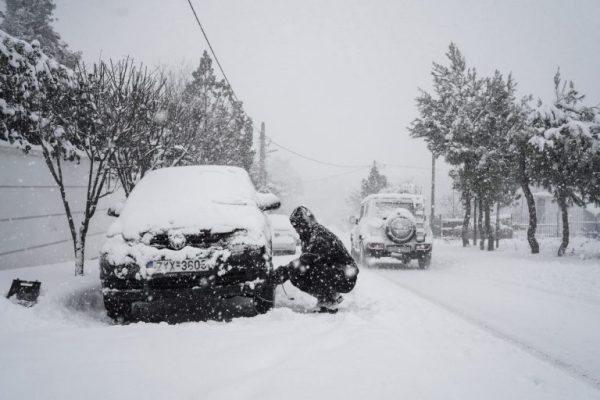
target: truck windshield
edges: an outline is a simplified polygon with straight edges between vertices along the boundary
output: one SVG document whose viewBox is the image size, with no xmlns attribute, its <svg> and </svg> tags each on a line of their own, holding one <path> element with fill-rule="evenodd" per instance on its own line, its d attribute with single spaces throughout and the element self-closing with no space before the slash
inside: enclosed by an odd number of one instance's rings
<svg viewBox="0 0 600 400">
<path fill-rule="evenodd" d="M 415 210 L 413 204 L 411 203 L 396 201 L 379 201 L 374 203 L 372 208 L 371 214 L 380 218 L 384 218 L 388 216 L 391 212 L 399 208 L 407 209 L 409 211 L 414 214 Z"/>
</svg>

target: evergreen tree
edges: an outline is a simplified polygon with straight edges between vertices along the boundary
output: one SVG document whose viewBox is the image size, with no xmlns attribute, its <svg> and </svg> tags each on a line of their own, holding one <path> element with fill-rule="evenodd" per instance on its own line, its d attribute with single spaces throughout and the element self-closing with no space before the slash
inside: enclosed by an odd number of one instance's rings
<svg viewBox="0 0 600 400">
<path fill-rule="evenodd" d="M 375 194 L 380 192 L 388 186 L 388 181 L 386 176 L 380 173 L 378 168 L 376 162 L 374 161 L 369 172 L 367 178 L 363 179 L 361 183 L 361 193 L 362 199 L 371 194 Z"/>
<path fill-rule="evenodd" d="M 529 128 L 529 121 L 532 111 L 530 107 L 531 95 L 523 98 L 520 102 L 513 102 L 513 115 L 515 118 L 515 123 L 514 128 L 509 131 L 507 142 L 504 150 L 511 166 L 511 175 L 513 180 L 519 187 L 526 201 L 528 209 L 528 219 L 527 238 L 532 254 L 539 254 L 539 244 L 536 238 L 537 222 L 537 212 L 535 203 L 535 199 L 531 190 L 531 185 L 537 183 L 536 171 L 533 167 L 532 160 L 532 154 L 534 150 L 529 142 L 533 134 L 533 130 Z"/>
<path fill-rule="evenodd" d="M 480 213 L 485 219 L 485 231 L 488 242 L 488 250 L 494 250 L 494 233 L 491 227 L 490 214 L 494 204 L 507 203 L 516 189 L 515 179 L 512 173 L 514 161 L 509 150 L 513 133 L 522 128 L 523 114 L 518 112 L 514 96 L 516 86 L 511 76 L 505 79 L 497 70 L 491 77 L 479 78 L 474 68 L 467 68 L 465 60 L 455 44 L 450 44 L 447 56 L 449 63 L 448 67 L 434 62 L 432 74 L 434 91 L 432 95 L 422 90 L 416 100 L 420 115 L 409 128 L 412 136 L 425 139 L 430 150 L 437 156 L 444 156 L 445 160 L 454 167 L 451 175 L 456 189 L 460 191 L 465 207 L 465 215 L 463 221 L 463 245 L 468 245 L 468 230 L 471 199 L 476 197 Z M 480 247 L 484 246 L 484 235 Z"/>
<path fill-rule="evenodd" d="M 0 24 L 0 28 L 9 34 L 25 41 L 34 44 L 36 40 L 41 46 L 42 51 L 49 56 L 55 59 L 60 63 L 73 69 L 77 64 L 81 54 L 69 50 L 68 45 L 62 41 L 60 36 L 51 25 L 54 20 L 53 13 L 56 6 L 53 0 L 6 0 L 6 12 L 1 15 L 4 20 Z"/>
<path fill-rule="evenodd" d="M 529 141 L 536 151 L 532 153 L 532 159 L 540 184 L 552 193 L 561 211 L 563 229 L 562 234 L 562 241 L 558 251 L 559 256 L 564 255 L 569 243 L 569 230 L 568 207 L 572 205 L 585 206 L 586 200 L 598 200 L 595 196 L 599 188 L 598 158 L 600 154 L 600 121 L 597 108 L 583 105 L 584 96 L 577 91 L 572 82 L 563 81 L 558 71 L 554 78 L 555 98 L 552 104 L 544 105 L 540 102 L 532 117 L 531 126 L 533 135 Z"/>
<path fill-rule="evenodd" d="M 191 81 L 186 85 L 183 95 L 184 100 L 190 107 L 191 128 L 194 133 L 192 140 L 195 153 L 194 163 L 203 164 L 235 165 L 250 170 L 253 159 L 252 141 L 253 135 L 252 120 L 246 115 L 241 102 L 235 99 L 233 92 L 225 80 L 217 80 L 212 65 L 212 60 L 206 51 L 201 58 L 199 68 L 193 72 Z"/>
</svg>

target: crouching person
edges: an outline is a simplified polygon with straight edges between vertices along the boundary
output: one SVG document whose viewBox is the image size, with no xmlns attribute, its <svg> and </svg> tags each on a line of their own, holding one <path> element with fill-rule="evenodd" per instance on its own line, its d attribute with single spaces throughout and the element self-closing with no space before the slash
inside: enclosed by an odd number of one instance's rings
<svg viewBox="0 0 600 400">
<path fill-rule="evenodd" d="M 300 206 L 293 211 L 290 217 L 290 222 L 300 236 L 302 254 L 299 259 L 293 261 L 287 265 L 279 267 L 274 274 L 274 283 L 281 284 L 288 280 L 297 288 L 317 298 L 317 305 L 316 312 L 336 313 L 338 305 L 343 301 L 341 293 L 348 293 L 354 288 L 359 270 L 354 260 L 347 251 L 338 237 L 316 221 L 315 217 L 306 207 Z"/>
</svg>

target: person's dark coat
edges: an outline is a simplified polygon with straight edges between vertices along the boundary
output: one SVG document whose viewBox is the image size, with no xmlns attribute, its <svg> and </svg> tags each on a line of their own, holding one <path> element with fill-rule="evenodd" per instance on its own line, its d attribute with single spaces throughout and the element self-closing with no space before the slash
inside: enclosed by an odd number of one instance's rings
<svg viewBox="0 0 600 400">
<path fill-rule="evenodd" d="M 347 293 L 353 289 L 357 280 L 358 268 L 355 261 L 347 251 L 338 237 L 322 225 L 317 222 L 313 214 L 305 207 L 301 206 L 295 209 L 290 218 L 290 222 L 300 236 L 302 254 L 299 261 L 293 262 L 294 266 L 290 271 L 290 280 L 293 285 L 321 300 L 328 300 L 333 299 L 340 293 Z"/>
</svg>

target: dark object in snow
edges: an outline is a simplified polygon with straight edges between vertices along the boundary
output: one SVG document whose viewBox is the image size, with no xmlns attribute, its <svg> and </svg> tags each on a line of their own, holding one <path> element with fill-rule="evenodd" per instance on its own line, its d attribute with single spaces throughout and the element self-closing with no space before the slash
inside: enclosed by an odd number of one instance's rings
<svg viewBox="0 0 600 400">
<path fill-rule="evenodd" d="M 12 283 L 9 291 L 6 297 L 9 298 L 15 295 L 18 303 L 24 306 L 29 307 L 33 306 L 37 301 L 40 291 L 41 286 L 41 282 L 37 281 L 26 281 L 18 279 L 14 279 Z"/>
<path fill-rule="evenodd" d="M 318 313 L 322 313 L 335 314 L 339 311 L 337 310 L 339 309 L 335 308 L 321 307 L 313 312 Z"/>
<path fill-rule="evenodd" d="M 354 288 L 357 278 L 358 268 L 354 260 L 337 237 L 333 233 L 317 222 L 314 216 L 306 207 L 300 206 L 294 210 L 289 220 L 299 234 L 301 242 L 302 254 L 298 260 L 293 261 L 288 265 L 279 267 L 274 274 L 274 283 L 279 284 L 289 279 L 294 286 L 318 299 L 319 304 L 331 303 L 337 306 L 329 308 L 328 313 L 336 309 L 340 298 L 339 293 L 348 293 Z"/>
</svg>

